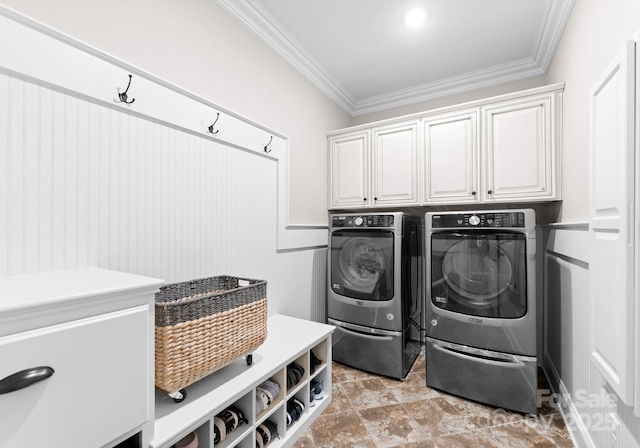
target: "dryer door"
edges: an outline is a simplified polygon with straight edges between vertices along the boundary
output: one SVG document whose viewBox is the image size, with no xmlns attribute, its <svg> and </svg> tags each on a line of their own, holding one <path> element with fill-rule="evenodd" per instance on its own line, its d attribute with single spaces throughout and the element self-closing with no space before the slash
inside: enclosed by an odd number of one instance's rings
<svg viewBox="0 0 640 448">
<path fill-rule="evenodd" d="M 522 233 L 491 232 L 465 233 L 454 232 L 431 234 L 431 301 L 434 306 L 454 312 L 481 317 L 508 318 L 521 318 L 527 313 L 526 238 Z"/>
<path fill-rule="evenodd" d="M 334 231 L 331 236 L 331 287 L 334 292 L 343 296 L 364 300 L 383 301 L 392 299 L 394 294 L 393 273 L 394 251 L 393 252 L 394 236 L 392 231 L 355 231 L 345 230 L 343 231 Z"/>
</svg>

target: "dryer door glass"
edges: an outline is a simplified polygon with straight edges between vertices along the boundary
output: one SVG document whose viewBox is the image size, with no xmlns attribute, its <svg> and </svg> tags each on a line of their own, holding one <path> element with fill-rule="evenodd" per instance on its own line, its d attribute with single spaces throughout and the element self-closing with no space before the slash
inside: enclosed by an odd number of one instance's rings
<svg viewBox="0 0 640 448">
<path fill-rule="evenodd" d="M 393 266 L 394 256 L 393 252 L 394 234 L 389 231 L 353 231 L 346 230 L 333 232 L 331 236 L 331 288 L 336 293 L 348 297 L 364 300 L 383 301 L 393 299 Z"/>
<path fill-rule="evenodd" d="M 526 237 L 521 233 L 454 233 L 433 234 L 431 242 L 431 297 L 433 305 L 455 312 L 484 317 L 517 318 L 526 315 Z"/>
</svg>

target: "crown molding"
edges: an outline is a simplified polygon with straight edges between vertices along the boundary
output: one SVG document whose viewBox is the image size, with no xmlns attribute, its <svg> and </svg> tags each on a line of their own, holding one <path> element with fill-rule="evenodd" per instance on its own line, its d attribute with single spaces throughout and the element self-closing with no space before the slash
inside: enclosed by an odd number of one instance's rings
<svg viewBox="0 0 640 448">
<path fill-rule="evenodd" d="M 220 6 L 331 99 L 353 117 L 404 106 L 447 96 L 521 80 L 546 74 L 563 33 L 573 7 L 575 0 L 553 0 L 541 20 L 537 39 L 532 58 L 522 60 L 456 76 L 406 89 L 398 90 L 382 95 L 356 100 L 341 83 L 331 77 L 327 71 L 293 36 L 280 26 L 256 0 L 214 0 Z"/>
<path fill-rule="evenodd" d="M 352 111 L 356 105 L 355 100 L 342 84 L 330 77 L 318 61 L 288 32 L 277 24 L 265 9 L 258 3 L 252 0 L 239 1 L 235 0 L 214 0 L 227 12 L 256 36 L 260 40 L 272 49 L 290 65 L 297 70 L 324 93 L 346 111 Z"/>
<path fill-rule="evenodd" d="M 447 78 L 434 82 L 420 85 L 407 89 L 390 92 L 386 94 L 372 97 L 359 101 L 351 112 L 352 116 L 357 116 L 404 106 L 462 93 L 473 90 L 486 88 L 514 81 L 542 75 L 545 73 L 530 59 L 501 65 L 452 77 Z"/>
</svg>

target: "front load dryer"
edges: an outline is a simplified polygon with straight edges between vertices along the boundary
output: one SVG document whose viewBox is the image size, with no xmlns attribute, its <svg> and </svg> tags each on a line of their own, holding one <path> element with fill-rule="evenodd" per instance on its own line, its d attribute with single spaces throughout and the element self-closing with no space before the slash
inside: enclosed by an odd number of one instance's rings
<svg viewBox="0 0 640 448">
<path fill-rule="evenodd" d="M 537 410 L 537 350 L 535 284 L 535 212 L 529 209 L 491 211 L 426 213 L 425 221 L 427 257 L 426 282 L 426 377 L 428 386 L 491 405 L 534 415 Z"/>
</svg>

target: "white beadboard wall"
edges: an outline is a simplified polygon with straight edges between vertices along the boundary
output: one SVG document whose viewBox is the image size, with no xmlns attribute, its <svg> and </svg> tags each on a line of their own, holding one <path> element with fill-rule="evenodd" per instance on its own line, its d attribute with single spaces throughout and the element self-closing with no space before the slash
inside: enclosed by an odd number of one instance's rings
<svg viewBox="0 0 640 448">
<path fill-rule="evenodd" d="M 593 315 L 589 297 L 589 278 L 590 242 L 588 224 L 574 225 L 555 225 L 547 227 L 544 232 L 545 249 L 544 256 L 544 287 L 545 329 L 544 366 L 556 393 L 562 394 L 564 406 L 563 411 L 566 422 L 578 447 L 608 448 L 613 447 L 640 448 L 640 420 L 633 415 L 633 409 L 625 405 L 619 400 L 615 407 L 609 409 L 600 397 L 615 393 L 610 389 L 591 360 L 593 326 L 598 324 L 597 316 Z M 613 444 L 613 435 L 610 422 L 612 418 L 620 422 L 617 438 L 617 444 Z"/>
<path fill-rule="evenodd" d="M 113 107 L 24 79 L 7 71 L 0 76 L 0 275 L 95 266 L 156 277 L 172 282 L 223 274 L 268 280 L 269 312 L 323 321 L 326 262 L 326 249 L 277 252 L 276 246 L 277 161 L 252 151 L 247 151 Z"/>
</svg>

